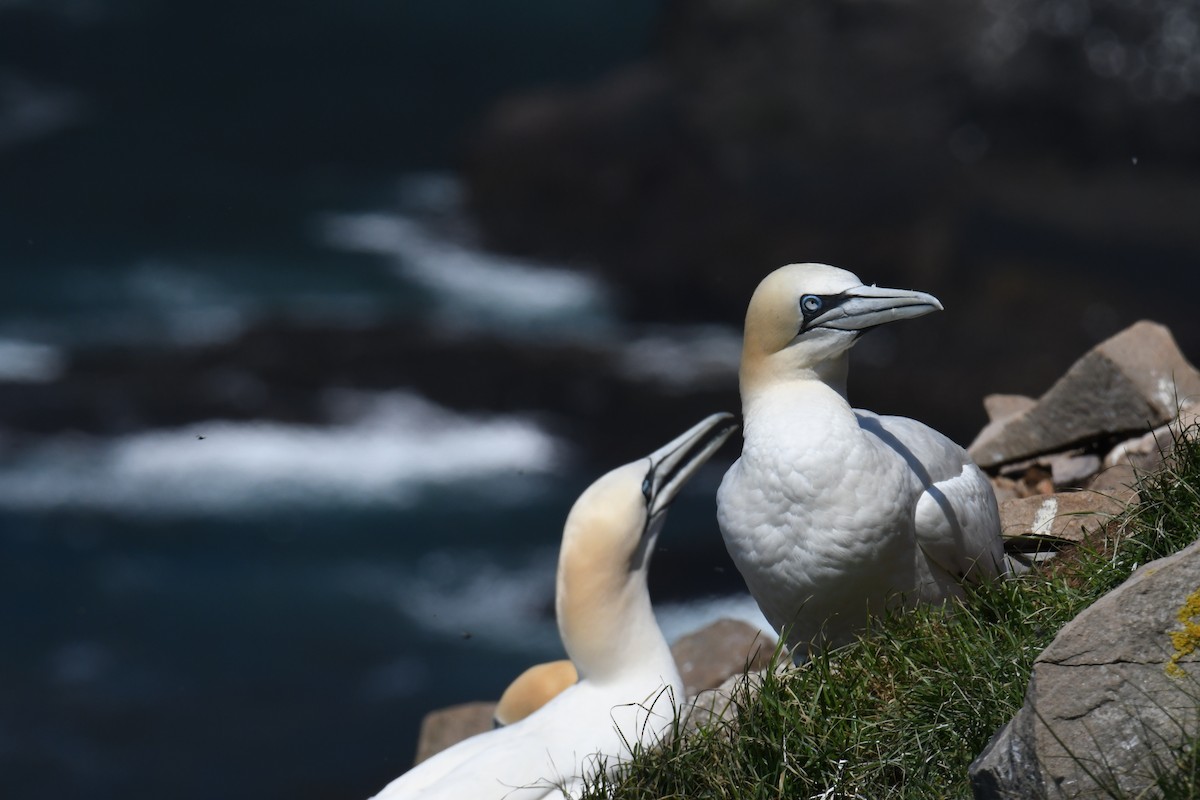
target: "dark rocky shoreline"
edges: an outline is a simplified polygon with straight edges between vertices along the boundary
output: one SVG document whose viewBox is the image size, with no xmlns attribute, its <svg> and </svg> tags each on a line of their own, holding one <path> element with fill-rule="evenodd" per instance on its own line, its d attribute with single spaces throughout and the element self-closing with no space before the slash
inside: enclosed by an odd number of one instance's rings
<svg viewBox="0 0 1200 800">
<path fill-rule="evenodd" d="M 850 269 L 868 282 L 930 290 L 946 304 L 947 313 L 897 335 L 899 354 L 878 382 L 895 387 L 888 394 L 869 379 L 853 388 L 857 403 L 888 408 L 887 395 L 921 398 L 898 412 L 920 416 L 964 439 L 978 427 L 979 418 L 964 415 L 983 394 L 999 390 L 1028 393 L 1054 380 L 1081 351 L 1142 317 L 1160 320 L 1172 329 L 1185 352 L 1200 350 L 1200 326 L 1184 297 L 1200 289 L 1200 101 L 1200 79 L 1186 92 L 1156 55 L 1166 44 L 1170 8 L 1099 4 L 1025 4 L 1003 11 L 983 3 L 749 3 L 667 2 L 652 56 L 583 88 L 532 92 L 499 102 L 474 137 L 463 164 L 472 209 L 488 243 L 496 249 L 584 265 L 619 287 L 632 318 L 674 321 L 704 319 L 738 325 L 755 284 L 771 269 L 795 261 L 822 261 Z"/>
<path fill-rule="evenodd" d="M 651 55 L 586 85 L 529 92 L 503 98 L 474 130 L 461 160 L 472 217 L 489 247 L 601 274 L 631 324 L 713 323 L 739 329 L 748 298 L 761 276 L 784 263 L 814 259 L 849 268 L 868 282 L 921 289 L 937 294 L 948 310 L 916 325 L 872 335 L 859 346 L 850 380 L 854 403 L 922 419 L 965 443 L 985 421 L 977 399 L 993 391 L 1029 394 L 1052 382 L 1079 353 L 1140 318 L 1167 324 L 1184 352 L 1200 352 L 1200 328 L 1192 299 L 1200 289 L 1200 86 L 1178 85 L 1161 56 L 1170 8 L 1096 4 L 1085 17 L 1068 18 L 1037 1 L 1003 13 L 984 3 L 750 3 L 666 2 Z M 218 418 L 322 422 L 324 388 L 410 389 L 456 410 L 535 413 L 601 464 L 620 461 L 684 419 L 738 406 L 734 376 L 683 391 L 620 374 L 605 346 L 451 334 L 413 323 L 383 320 L 349 328 L 279 318 L 263 320 L 231 342 L 201 346 L 86 349 L 72 352 L 61 380 L 41 385 L 0 385 L 5 430 L 16 436 L 66 431 L 111 433 Z M 1120 71 L 1100 57 L 1118 52 L 1145 65 Z"/>
</svg>

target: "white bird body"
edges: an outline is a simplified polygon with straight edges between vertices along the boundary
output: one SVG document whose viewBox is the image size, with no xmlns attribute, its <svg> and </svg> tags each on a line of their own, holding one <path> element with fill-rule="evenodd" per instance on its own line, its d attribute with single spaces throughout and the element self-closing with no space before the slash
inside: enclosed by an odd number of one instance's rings
<svg viewBox="0 0 1200 800">
<path fill-rule="evenodd" d="M 942 599 L 962 593 L 962 582 L 1001 574 L 1004 564 L 995 498 L 988 480 L 956 443 L 918 421 L 853 409 L 845 398 L 846 353 L 865 327 L 941 308 L 928 294 L 864 287 L 851 273 L 822 265 L 791 265 L 775 272 L 760 285 L 749 310 L 741 374 L 745 439 L 741 456 L 728 471 L 718 492 L 718 519 L 731 556 L 768 621 L 784 635 L 799 659 L 813 647 L 845 643 L 888 607 Z M 807 299 L 814 307 L 807 316 L 799 304 Z"/>
<path fill-rule="evenodd" d="M 736 426 L 730 414 L 714 414 L 645 459 L 614 469 L 591 485 L 575 503 L 565 523 L 557 576 L 556 615 L 564 645 L 580 679 L 524 719 L 466 740 L 426 760 L 385 787 L 376 800 L 490 800 L 531 800 L 576 796 L 586 776 L 614 767 L 628 756 L 633 745 L 658 742 L 674 725 L 676 708 L 684 702 L 683 684 L 670 650 L 655 619 L 645 579 L 649 558 L 671 501 L 690 476 L 716 451 Z"/>
<path fill-rule="evenodd" d="M 675 704 L 682 704 L 682 683 L 677 674 L 656 675 L 646 672 L 641 679 L 599 686 L 584 681 L 569 688 L 524 720 L 471 738 L 437 754 L 393 782 L 377 796 L 380 800 L 398 798 L 480 799 L 535 800 L 576 796 L 582 787 L 582 778 L 628 757 L 630 744 L 642 741 L 643 732 L 663 733 L 673 721 Z"/>
</svg>

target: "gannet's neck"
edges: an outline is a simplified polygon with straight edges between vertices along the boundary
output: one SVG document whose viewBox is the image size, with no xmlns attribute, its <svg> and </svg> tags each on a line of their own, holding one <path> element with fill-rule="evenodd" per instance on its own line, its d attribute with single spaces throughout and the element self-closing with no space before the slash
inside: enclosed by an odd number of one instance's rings
<svg viewBox="0 0 1200 800">
<path fill-rule="evenodd" d="M 752 347 L 752 343 L 748 338 L 744 346 L 739 375 L 739 384 L 744 414 L 753 404 L 757 397 L 774 387 L 799 381 L 819 381 L 837 393 L 844 401 L 847 397 L 848 351 L 810 365 L 801 361 L 802 353 L 789 348 L 775 353 L 765 354 Z"/>
<path fill-rule="evenodd" d="M 629 549 L 616 547 L 601 534 L 603 523 L 573 513 L 565 529 L 558 570 L 556 609 L 561 638 L 582 679 L 597 683 L 619 680 L 632 672 L 652 671 L 665 677 L 664 669 L 674 670 L 669 648 L 656 622 L 646 583 L 647 555 L 638 568 L 632 570 Z"/>
</svg>

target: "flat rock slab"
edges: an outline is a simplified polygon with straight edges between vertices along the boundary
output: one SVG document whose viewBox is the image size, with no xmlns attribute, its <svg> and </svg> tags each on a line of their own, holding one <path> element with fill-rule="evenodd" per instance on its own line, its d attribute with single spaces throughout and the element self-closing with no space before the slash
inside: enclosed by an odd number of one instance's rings
<svg viewBox="0 0 1200 800">
<path fill-rule="evenodd" d="M 740 676 L 748 670 L 755 671 L 768 665 L 776 645 L 776 638 L 745 622 L 728 619 L 723 619 L 678 639 L 671 649 L 685 686 L 685 695 L 690 698 L 705 690 L 714 689 L 733 676 Z"/>
<path fill-rule="evenodd" d="M 1200 719 L 1196 706 L 1200 691 L 1200 665 L 1193 650 L 1200 641 L 1200 544 L 1194 544 L 1177 554 L 1143 566 L 1118 588 L 1102 598 L 1069 623 L 1035 662 L 1023 707 L 971 766 L 971 780 L 975 799 L 1138 796 L 1153 783 L 1158 765 L 1173 765 L 1174 751 L 1197 735 Z"/>
<path fill-rule="evenodd" d="M 1006 500 L 999 505 L 1002 537 L 1045 536 L 1077 542 L 1082 541 L 1088 533 L 1096 530 L 1125 509 L 1135 496 L 1133 489 L 1114 489 L 1109 492 L 1087 490 L 1063 492 L 1048 495 Z"/>
<path fill-rule="evenodd" d="M 460 704 L 430 712 L 422 720 L 414 766 L 447 748 L 465 739 L 493 728 L 493 715 L 497 703 L 480 701 Z"/>
<path fill-rule="evenodd" d="M 993 401 L 991 411 L 1010 410 L 987 425 L 967 450 L 974 460 L 985 469 L 1121 434 L 1141 432 L 1163 424 L 1175 417 L 1181 403 L 1200 396 L 1200 372 L 1184 358 L 1167 327 L 1143 320 L 1095 347 L 1074 364 L 1035 404 L 1022 408 L 1023 403 Z"/>
<path fill-rule="evenodd" d="M 1004 419 L 1029 410 L 1037 403 L 1036 399 L 1021 395 L 1009 394 L 992 394 L 984 397 L 983 404 L 989 421 L 995 421 Z"/>
</svg>

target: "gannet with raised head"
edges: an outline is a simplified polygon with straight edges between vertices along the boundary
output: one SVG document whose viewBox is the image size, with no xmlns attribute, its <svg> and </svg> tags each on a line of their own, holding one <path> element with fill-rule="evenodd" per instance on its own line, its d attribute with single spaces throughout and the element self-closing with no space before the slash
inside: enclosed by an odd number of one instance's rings
<svg viewBox="0 0 1200 800">
<path fill-rule="evenodd" d="M 770 273 L 755 290 L 747 311 L 739 379 L 744 421 L 744 444 L 740 458 L 729 468 L 717 493 L 718 519 L 727 549 L 768 621 L 784 636 L 798 661 L 816 648 L 848 642 L 886 608 L 961 595 L 963 583 L 1005 573 L 996 500 L 988 480 L 961 447 L 933 429 L 911 419 L 852 409 L 846 398 L 848 351 L 866 330 L 892 321 L 915 318 L 942 308 L 938 300 L 927 293 L 866 286 L 851 272 L 821 264 L 792 264 Z"/>
<path fill-rule="evenodd" d="M 680 489 L 737 427 L 732 414 L 714 414 L 649 456 L 609 472 L 584 491 L 570 511 L 564 527 L 557 572 L 556 615 L 562 641 L 580 679 L 536 711 L 518 722 L 472 737 L 428 759 L 388 785 L 376 798 L 383 800 L 406 798 L 457 800 L 530 800 L 577 795 L 585 776 L 617 765 L 635 743 L 656 741 L 672 726 L 676 704 L 684 702 L 682 681 L 669 648 L 655 619 L 646 583 L 649 560 L 669 506 Z"/>
</svg>

